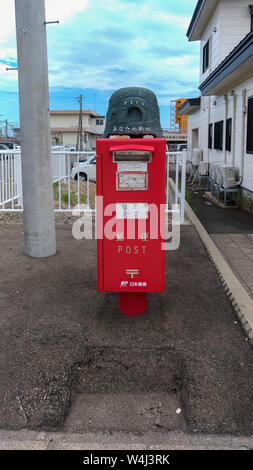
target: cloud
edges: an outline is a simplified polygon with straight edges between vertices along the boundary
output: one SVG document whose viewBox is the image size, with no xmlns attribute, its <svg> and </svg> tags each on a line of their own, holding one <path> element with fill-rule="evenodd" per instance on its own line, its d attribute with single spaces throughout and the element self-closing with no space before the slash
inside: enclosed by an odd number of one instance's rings
<svg viewBox="0 0 253 470">
<path fill-rule="evenodd" d="M 60 20 L 60 25 L 47 26 L 50 90 L 58 93 L 57 106 L 63 89 L 64 95 L 75 96 L 81 93 L 91 96 L 97 93 L 97 101 L 105 107 L 109 96 L 115 89 L 127 86 L 143 86 L 152 89 L 158 96 L 160 105 L 168 105 L 171 97 L 192 96 L 197 95 L 199 48 L 196 43 L 189 43 L 186 37 L 186 29 L 197 0 L 171 0 L 166 2 L 162 0 L 62 0 L 46 0 L 47 21 Z M 3 23 L 7 26 L 0 30 L 0 55 L 2 64 L 15 64 L 16 57 L 14 11 L 14 0 L 5 0 Z M 0 89 L 8 91 L 17 91 L 17 73 L 6 74 L 2 71 L 0 63 Z M 104 114 L 106 109 L 101 110 Z"/>
<path fill-rule="evenodd" d="M 188 66 L 190 62 L 191 62 L 193 58 L 192 56 L 188 56 L 182 55 L 183 56 L 175 57 L 170 57 L 165 59 L 164 62 L 166 65 L 177 66 Z"/>
<path fill-rule="evenodd" d="M 5 0 L 1 2 L 1 17 L 0 38 L 0 44 L 5 42 L 6 39 L 11 36 L 15 33 L 15 15 L 14 4 L 15 2 L 11 0 Z"/>
<path fill-rule="evenodd" d="M 59 20 L 62 22 L 70 21 L 76 14 L 82 12 L 89 7 L 90 3 L 88 0 L 59 0 L 46 0 L 46 16 L 48 21 Z"/>
<path fill-rule="evenodd" d="M 48 21 L 55 20 L 59 20 L 63 22 L 71 21 L 76 14 L 81 12 L 89 7 L 89 0 L 46 0 L 45 4 L 46 6 L 46 16 Z M 15 35 L 15 0 L 1 0 L 1 16 L 0 39 L 0 43 L 6 41 L 6 39 Z"/>
</svg>

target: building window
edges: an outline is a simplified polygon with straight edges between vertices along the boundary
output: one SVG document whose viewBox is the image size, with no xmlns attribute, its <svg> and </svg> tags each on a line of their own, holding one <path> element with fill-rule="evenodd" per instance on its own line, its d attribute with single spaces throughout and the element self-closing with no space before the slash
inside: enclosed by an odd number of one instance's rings
<svg viewBox="0 0 253 470">
<path fill-rule="evenodd" d="M 253 154 L 253 96 L 250 96 L 248 100 L 248 109 L 247 128 L 247 153 L 249 153 Z"/>
<path fill-rule="evenodd" d="M 232 131 L 232 118 L 228 118 L 226 122 L 226 149 L 227 151 L 231 151 L 231 147 Z"/>
<path fill-rule="evenodd" d="M 213 139 L 213 124 L 209 124 L 209 128 L 208 141 L 208 148 L 211 149 L 212 149 Z"/>
<path fill-rule="evenodd" d="M 208 69 L 209 65 L 209 40 L 208 40 L 203 49 L 203 72 L 204 74 L 207 69 Z"/>
<path fill-rule="evenodd" d="M 214 134 L 214 149 L 219 150 L 223 150 L 223 125 L 224 125 L 223 121 L 220 121 L 215 123 Z"/>
<path fill-rule="evenodd" d="M 253 31 L 253 5 L 249 5 L 250 12 L 251 18 L 251 31 Z"/>
<path fill-rule="evenodd" d="M 96 120 L 96 124 L 97 126 L 102 125 L 103 125 L 104 121 L 102 120 Z"/>
</svg>

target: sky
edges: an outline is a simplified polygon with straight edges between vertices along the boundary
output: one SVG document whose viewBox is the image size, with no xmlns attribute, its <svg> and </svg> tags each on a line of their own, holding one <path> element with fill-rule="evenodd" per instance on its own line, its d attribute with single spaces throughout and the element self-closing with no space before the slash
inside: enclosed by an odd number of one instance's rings
<svg viewBox="0 0 253 470">
<path fill-rule="evenodd" d="M 50 109 L 78 109 L 79 104 L 77 98 L 81 93 L 84 97 L 84 108 L 94 110 L 102 115 L 106 114 L 109 99 L 113 92 L 120 88 L 128 86 L 139 86 L 151 89 L 157 94 L 160 110 L 162 127 L 169 127 L 169 104 L 171 99 L 198 97 L 199 51 L 199 43 L 188 42 L 186 32 L 196 4 L 196 0 L 45 0 L 47 21 L 59 20 L 61 24 L 47 25 L 50 98 Z M 15 26 L 15 0 L 1 0 L 0 57 L 0 120 L 7 119 L 11 122 L 19 122 L 18 87 L 18 75 L 16 71 L 6 71 L 6 67 L 17 67 L 17 60 Z"/>
</svg>

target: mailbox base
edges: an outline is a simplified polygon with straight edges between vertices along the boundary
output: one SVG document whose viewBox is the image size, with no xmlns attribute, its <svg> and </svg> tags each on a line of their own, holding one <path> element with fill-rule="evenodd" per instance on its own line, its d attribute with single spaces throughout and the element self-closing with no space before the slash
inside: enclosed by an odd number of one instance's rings
<svg viewBox="0 0 253 470">
<path fill-rule="evenodd" d="M 147 294 L 145 293 L 120 293 L 119 296 L 119 307 L 121 312 L 129 316 L 136 316 L 141 314 L 145 312 L 147 307 Z"/>
</svg>

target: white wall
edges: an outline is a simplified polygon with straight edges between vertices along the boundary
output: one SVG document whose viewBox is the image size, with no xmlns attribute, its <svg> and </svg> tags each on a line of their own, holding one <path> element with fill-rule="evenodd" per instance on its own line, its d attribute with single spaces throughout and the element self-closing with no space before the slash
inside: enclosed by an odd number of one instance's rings
<svg viewBox="0 0 253 470">
<path fill-rule="evenodd" d="M 204 161 L 215 162 L 224 162 L 235 164 L 237 170 L 238 178 L 241 171 L 243 158 L 244 158 L 244 169 L 242 186 L 246 189 L 253 191 L 253 155 L 246 153 L 246 149 L 247 115 L 245 121 L 245 132 L 244 136 L 242 131 L 243 123 L 243 90 L 246 89 L 246 105 L 248 97 L 253 95 L 253 73 L 252 78 L 246 81 L 242 75 L 241 80 L 241 84 L 232 90 L 226 90 L 226 93 L 228 102 L 226 114 L 226 108 L 224 96 L 201 97 L 201 107 L 199 111 L 189 116 L 188 125 L 188 157 L 191 161 L 193 147 L 192 142 L 192 129 L 199 129 L 199 140 L 198 145 L 203 151 Z M 220 0 L 203 33 L 200 45 L 200 52 L 201 56 L 200 65 L 200 84 L 204 81 L 250 31 L 251 19 L 249 8 L 250 0 Z M 223 150 L 208 149 L 208 129 L 209 123 L 213 123 L 224 120 Z M 235 125 L 235 129 L 234 152 L 233 149 L 233 135 L 232 138 L 232 150 L 228 152 L 225 147 L 226 119 L 233 118 Z M 210 57 L 208 70 L 203 74 L 202 69 L 203 49 L 208 39 L 210 42 Z M 234 120 L 233 101 L 232 91 L 237 95 L 236 103 L 236 115 Z M 244 145 L 244 151 L 242 151 Z"/>
<path fill-rule="evenodd" d="M 250 31 L 251 21 L 251 17 L 249 9 L 249 4 L 252 3 L 248 0 L 221 0 L 221 5 L 220 9 L 221 13 L 221 33 L 220 38 L 221 42 L 220 47 L 220 59 L 223 60 L 238 44 Z"/>
<path fill-rule="evenodd" d="M 97 117 L 91 119 L 91 126 L 94 131 L 98 134 L 103 134 L 105 127 L 105 118 L 101 118 Z M 103 121 L 103 124 L 101 125 L 97 125 L 96 122 L 98 121 Z"/>
<path fill-rule="evenodd" d="M 221 13 L 220 15 L 221 6 L 219 2 L 216 8 L 205 30 L 204 30 L 200 44 L 200 84 L 204 81 L 220 63 L 220 45 L 221 23 Z M 210 44 L 210 52 L 209 67 L 203 75 L 203 49 L 208 39 Z M 216 29 L 216 32 L 213 30 Z"/>
<path fill-rule="evenodd" d="M 209 97 L 201 97 L 201 107 L 200 111 L 196 112 L 188 117 L 188 157 L 191 162 L 192 153 L 194 146 L 192 140 L 192 132 L 195 128 L 199 130 L 199 136 L 198 147 L 203 149 L 205 155 L 205 159 L 207 159 L 206 150 L 206 144 L 208 136 L 208 112 L 206 112 L 206 107 L 209 101 Z"/>
<path fill-rule="evenodd" d="M 200 83 L 202 83 L 236 46 L 250 31 L 251 18 L 249 10 L 250 0 L 220 0 L 212 16 L 203 33 L 200 45 Z M 210 61 L 209 68 L 203 75 L 202 70 L 203 49 L 208 39 L 210 42 Z"/>
<path fill-rule="evenodd" d="M 51 115 L 50 118 L 50 124 L 52 128 L 63 127 L 78 127 L 79 117 L 78 113 L 77 115 L 69 114 L 64 114 L 60 115 L 56 114 L 58 115 Z M 91 119 L 88 115 L 83 115 L 83 127 L 89 127 Z"/>
<path fill-rule="evenodd" d="M 201 97 L 201 106 L 200 111 L 189 116 L 188 123 L 188 156 L 191 161 L 192 147 L 192 129 L 199 128 L 199 147 L 202 148 L 204 161 L 215 162 L 222 162 L 233 163 L 233 151 L 225 151 L 225 134 L 226 130 L 225 119 L 225 101 L 224 96 Z M 234 163 L 237 170 L 238 178 L 240 173 L 242 158 L 242 138 L 244 142 L 244 150 L 243 154 L 244 160 L 244 176 L 242 186 L 246 189 L 253 191 L 253 155 L 246 153 L 247 117 L 245 119 L 245 133 L 242 137 L 243 109 L 243 90 L 246 89 L 246 106 L 249 97 L 253 95 L 253 78 L 243 82 L 237 87 L 232 89 L 236 96 L 235 142 Z M 209 123 L 213 123 L 224 120 L 224 129 L 223 150 L 208 149 L 208 127 Z M 233 98 L 231 90 L 227 90 L 228 107 L 227 118 L 233 118 Z M 232 149 L 233 147 L 233 134 L 232 136 Z"/>
</svg>

